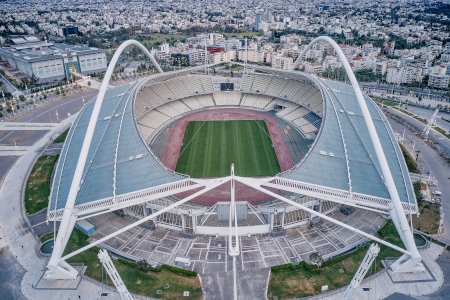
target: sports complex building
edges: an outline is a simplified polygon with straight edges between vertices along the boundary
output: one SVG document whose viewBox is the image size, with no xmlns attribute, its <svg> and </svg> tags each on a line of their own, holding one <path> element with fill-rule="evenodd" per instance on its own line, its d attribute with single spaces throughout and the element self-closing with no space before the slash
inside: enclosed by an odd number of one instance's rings
<svg viewBox="0 0 450 300">
<path fill-rule="evenodd" d="M 66 256 L 61 255 L 76 222 L 86 219 L 96 227 L 89 246 L 98 245 L 130 260 L 145 259 L 153 264 L 175 264 L 174 258 L 180 255 L 191 259 L 189 268 L 200 273 L 229 271 L 234 266 L 228 256 L 241 256 L 242 268 L 251 269 L 307 260 L 310 253 L 317 251 L 326 259 L 349 251 L 371 239 L 387 245 L 405 253 L 391 268 L 398 272 L 421 268 L 421 258 L 413 241 L 407 218 L 418 211 L 412 186 L 403 156 L 390 125 L 377 105 L 359 90 L 353 73 L 349 74 L 352 85 L 324 79 L 297 71 L 285 71 L 262 66 L 247 66 L 243 77 L 224 77 L 205 74 L 205 65 L 157 74 L 115 88 L 105 89 L 119 53 L 129 44 L 141 45 L 129 41 L 119 48 L 109 67 L 98 96 L 85 105 L 71 127 L 58 163 L 51 191 L 48 219 L 62 221 L 51 260 L 48 265 L 47 279 L 74 279 L 78 274 L 64 260 L 84 250 L 80 249 Z M 405 245 L 405 250 L 378 239 L 373 235 L 389 218 L 393 220 Z"/>
</svg>

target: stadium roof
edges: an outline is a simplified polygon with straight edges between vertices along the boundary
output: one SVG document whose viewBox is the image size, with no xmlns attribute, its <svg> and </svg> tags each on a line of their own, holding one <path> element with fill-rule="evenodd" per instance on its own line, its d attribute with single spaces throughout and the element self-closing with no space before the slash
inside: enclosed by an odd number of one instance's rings
<svg viewBox="0 0 450 300">
<path fill-rule="evenodd" d="M 304 160 L 292 170 L 278 175 L 278 177 L 345 191 L 386 199 L 390 199 L 368 131 L 352 88 L 342 83 L 315 78 L 324 96 L 324 116 L 318 136 Z M 103 101 L 90 148 L 75 206 L 95 201 L 187 179 L 189 177 L 174 173 L 163 166 L 152 154 L 139 132 L 132 112 L 139 82 L 135 82 L 108 90 Z M 49 210 L 64 209 L 82 144 L 95 101 L 95 97 L 78 115 L 68 135 L 61 154 L 52 188 Z M 374 102 L 366 96 L 366 101 L 373 119 L 398 190 L 401 202 L 415 205 L 415 199 L 405 162 L 393 132 L 383 114 Z M 117 147 L 117 164 L 114 163 Z"/>
<path fill-rule="evenodd" d="M 186 177 L 167 170 L 154 157 L 146 146 L 137 129 L 132 112 L 133 99 L 137 82 L 107 90 L 101 109 L 94 133 L 85 168 L 83 174 L 82 183 L 74 206 L 114 196 L 114 171 L 116 147 L 117 147 L 117 164 L 115 188 L 115 194 L 119 195 L 185 179 Z M 87 104 L 79 114 L 70 130 L 63 148 L 58 165 L 52 190 L 50 210 L 55 210 L 55 203 L 58 209 L 64 208 L 87 127 L 95 101 L 95 97 Z"/>
<path fill-rule="evenodd" d="M 326 91 L 324 119 L 319 133 L 311 150 L 308 155 L 297 167 L 290 171 L 280 175 L 282 177 L 348 191 L 384 198 L 389 199 L 389 195 L 383 179 L 378 160 L 363 117 L 352 87 L 335 81 L 322 80 Z M 397 188 L 400 198 L 402 202 L 416 203 L 406 164 L 404 161 L 402 152 L 386 118 L 376 104 L 366 96 L 366 102 L 373 120 Z"/>
</svg>

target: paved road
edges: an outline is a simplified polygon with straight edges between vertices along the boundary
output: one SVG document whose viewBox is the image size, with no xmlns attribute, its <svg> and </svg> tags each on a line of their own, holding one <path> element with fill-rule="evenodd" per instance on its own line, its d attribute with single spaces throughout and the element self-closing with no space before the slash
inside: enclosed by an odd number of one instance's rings
<svg viewBox="0 0 450 300">
<path fill-rule="evenodd" d="M 20 156 L 0 156 L 0 187 L 2 182 L 5 176 L 9 170 L 14 164 Z"/>
<path fill-rule="evenodd" d="M 439 143 L 439 147 L 440 147 L 448 153 L 450 153 L 450 140 L 444 137 L 440 134 L 434 130 L 430 130 L 429 135 L 429 137 L 433 139 L 434 141 Z M 426 125 L 415 119 L 405 114 L 401 113 L 396 110 L 389 107 L 385 108 L 391 113 L 398 115 L 405 119 L 409 123 L 417 127 L 421 132 L 423 129 Z M 398 133 L 403 133 L 403 129 Z"/>
<path fill-rule="evenodd" d="M 53 123 L 57 122 L 56 112 L 58 112 L 59 122 L 67 118 L 67 113 L 74 114 L 81 110 L 83 103 L 83 96 L 86 104 L 92 97 L 97 95 L 98 91 L 96 90 L 90 90 L 92 91 L 85 92 L 81 94 L 78 94 L 61 99 L 55 100 L 41 104 L 39 104 L 39 107 L 35 109 L 30 108 L 18 111 L 16 117 L 8 119 L 8 121 L 24 122 L 45 123 Z"/>
<path fill-rule="evenodd" d="M 410 91 L 413 91 L 415 96 L 418 94 L 423 96 L 421 97 L 426 97 L 430 96 L 432 99 L 433 97 L 437 99 L 441 98 L 447 100 L 447 102 L 450 98 L 447 94 L 443 93 L 440 93 L 432 90 L 430 91 L 427 89 L 423 89 L 425 90 L 414 88 L 400 87 L 396 86 L 394 89 L 394 93 L 393 95 L 405 94 L 409 94 Z M 369 87 L 371 91 L 377 90 L 375 91 L 381 91 L 385 94 L 387 90 L 390 93 L 392 93 L 392 87 L 379 85 L 368 83 L 361 83 L 360 86 L 365 89 L 363 90 L 368 90 Z"/>
<path fill-rule="evenodd" d="M 412 113 L 416 114 L 422 118 L 429 120 L 434 112 L 434 109 L 429 109 L 413 106 L 408 106 L 408 111 Z M 444 121 L 442 117 L 448 120 L 450 120 L 450 115 L 449 113 L 439 112 L 437 116 L 437 118 L 435 124 L 441 128 L 447 131 L 450 131 L 450 122 Z"/>
<path fill-rule="evenodd" d="M 440 239 L 450 244 L 450 183 L 449 185 L 450 170 L 448 164 L 444 164 L 443 159 L 427 144 L 421 140 L 409 130 L 405 130 L 405 138 L 407 142 L 404 146 L 408 149 L 412 149 L 412 141 L 415 141 L 415 149 L 420 151 L 417 165 L 423 168 L 422 173 L 426 174 L 427 172 L 432 171 L 432 175 L 434 176 L 439 189 L 442 193 L 442 203 L 445 216 L 444 219 L 444 232 Z M 388 117 L 388 119 L 392 127 L 395 132 L 403 134 L 404 126 Z"/>
<path fill-rule="evenodd" d="M 17 300 L 26 300 L 21 291 L 21 287 L 22 279 L 26 271 L 19 263 L 11 252 L 7 246 L 0 253 L 0 299 Z"/>
<path fill-rule="evenodd" d="M 28 216 L 29 221 L 31 226 L 37 235 L 40 237 L 43 235 L 54 231 L 54 226 L 53 222 L 49 222 L 48 226 L 46 223 L 47 207 L 39 212 Z M 56 225 L 56 230 L 58 230 L 60 221 L 59 223 L 58 221 Z"/>
<path fill-rule="evenodd" d="M 53 155 L 60 154 L 62 150 L 64 143 L 59 143 L 55 144 L 50 144 L 44 151 L 42 155 Z"/>
<path fill-rule="evenodd" d="M 9 145 L 7 146 L 31 146 L 37 141 L 43 137 L 49 131 L 41 130 L 21 130 L 19 131 L 0 131 L 0 145 L 3 146 Z"/>
</svg>

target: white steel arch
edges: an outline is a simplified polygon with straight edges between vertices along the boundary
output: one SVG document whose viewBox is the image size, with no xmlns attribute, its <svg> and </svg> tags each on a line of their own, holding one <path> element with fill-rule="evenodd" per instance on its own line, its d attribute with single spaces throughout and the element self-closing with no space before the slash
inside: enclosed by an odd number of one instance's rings
<svg viewBox="0 0 450 300">
<path fill-rule="evenodd" d="M 319 41 L 323 41 L 329 43 L 336 52 L 343 65 L 351 84 L 361 110 L 370 135 L 371 140 L 374 146 L 375 150 L 388 191 L 392 201 L 392 208 L 389 212 L 394 223 L 405 246 L 411 255 L 404 254 L 401 258 L 394 263 L 391 267 L 394 272 L 411 271 L 415 268 L 424 268 L 420 265 L 416 266 L 422 260 L 415 244 L 412 231 L 405 216 L 398 192 L 376 130 L 366 103 L 355 76 L 344 54 L 339 46 L 331 37 L 322 36 L 315 39 L 304 49 L 296 60 L 290 71 L 294 71 L 301 59 L 310 48 Z"/>
<path fill-rule="evenodd" d="M 83 143 L 67 199 L 60 227 L 54 245 L 53 253 L 47 266 L 49 271 L 45 274 L 47 279 L 76 279 L 78 272 L 65 262 L 57 262 L 62 255 L 77 219 L 77 216 L 72 214 L 77 194 L 79 190 L 83 172 L 97 121 L 102 104 L 108 85 L 116 64 L 122 52 L 130 45 L 134 45 L 141 49 L 150 59 L 161 74 L 163 72 L 159 65 L 151 54 L 142 44 L 135 40 L 128 40 L 120 45 L 116 51 L 108 67 L 98 93 Z"/>
</svg>

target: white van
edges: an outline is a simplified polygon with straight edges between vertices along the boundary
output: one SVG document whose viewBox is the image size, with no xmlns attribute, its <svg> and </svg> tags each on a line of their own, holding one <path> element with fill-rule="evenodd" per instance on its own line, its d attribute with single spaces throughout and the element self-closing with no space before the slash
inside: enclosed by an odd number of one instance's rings
<svg viewBox="0 0 450 300">
<path fill-rule="evenodd" d="M 433 192 L 432 193 L 432 194 L 437 196 L 441 196 L 441 192 L 439 191 L 435 191 Z"/>
</svg>

